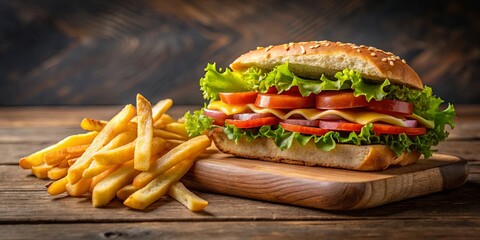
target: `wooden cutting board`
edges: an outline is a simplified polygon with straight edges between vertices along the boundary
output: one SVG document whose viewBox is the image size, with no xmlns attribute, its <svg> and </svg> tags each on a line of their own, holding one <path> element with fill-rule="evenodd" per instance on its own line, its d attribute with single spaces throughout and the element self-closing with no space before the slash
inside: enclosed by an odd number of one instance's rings
<svg viewBox="0 0 480 240">
<path fill-rule="evenodd" d="M 202 157 L 182 180 L 187 186 L 196 189 L 217 193 L 248 198 L 295 205 L 322 209 L 339 210 L 370 208 L 388 203 L 441 191 L 458 187 L 464 184 L 468 176 L 468 163 L 459 157 L 436 154 L 427 160 L 421 159 L 415 164 L 409 166 L 374 172 L 365 172 L 317 167 L 309 167 L 245 159 L 236 157 L 222 153 L 217 150 L 211 150 L 210 154 Z"/>
</svg>

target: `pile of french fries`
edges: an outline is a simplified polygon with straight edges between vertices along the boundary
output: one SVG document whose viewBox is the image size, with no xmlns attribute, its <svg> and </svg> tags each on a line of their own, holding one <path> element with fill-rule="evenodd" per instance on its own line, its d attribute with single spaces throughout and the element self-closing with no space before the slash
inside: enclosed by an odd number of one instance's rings
<svg viewBox="0 0 480 240">
<path fill-rule="evenodd" d="M 25 169 L 30 169 L 37 178 L 54 180 L 47 185 L 49 194 L 58 195 L 65 192 L 71 196 L 83 196 L 91 193 L 93 207 L 103 207 L 116 197 L 124 201 L 124 205 L 136 209 L 143 209 L 167 194 L 181 203 L 192 211 L 202 211 L 209 203 L 197 196 L 186 188 L 180 181 L 194 163 L 198 156 L 204 152 L 211 144 L 211 140 L 204 135 L 189 139 L 182 121 L 176 121 L 166 113 L 173 103 L 171 99 L 162 100 L 152 107 L 149 101 L 138 93 L 136 101 L 137 106 L 127 105 L 109 121 L 105 121 L 86 118 L 81 122 L 81 128 L 89 132 L 81 134 L 69 136 L 55 144 L 21 159 L 18 164 Z"/>
</svg>

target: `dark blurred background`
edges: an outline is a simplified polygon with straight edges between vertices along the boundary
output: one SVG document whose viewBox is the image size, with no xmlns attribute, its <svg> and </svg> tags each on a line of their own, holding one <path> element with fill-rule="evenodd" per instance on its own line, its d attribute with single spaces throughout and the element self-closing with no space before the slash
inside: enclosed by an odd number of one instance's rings
<svg viewBox="0 0 480 240">
<path fill-rule="evenodd" d="M 14 1 L 0 0 L 0 105 L 77 105 L 122 104 L 134 102 L 135 94 L 140 92 L 153 102 L 163 98 L 173 98 L 176 104 L 199 104 L 203 102 L 197 83 L 207 62 L 215 62 L 224 68 L 242 53 L 257 47 L 294 41 L 323 40 L 341 41 L 374 46 L 395 53 L 405 59 L 419 74 L 425 84 L 434 87 L 436 95 L 455 103 L 480 103 L 480 1 L 284 1 L 280 0 L 202 1 L 173 0 L 169 1 L 139 0 L 100 1 L 84 0 L 80 1 L 52 0 L 22 0 Z"/>
</svg>

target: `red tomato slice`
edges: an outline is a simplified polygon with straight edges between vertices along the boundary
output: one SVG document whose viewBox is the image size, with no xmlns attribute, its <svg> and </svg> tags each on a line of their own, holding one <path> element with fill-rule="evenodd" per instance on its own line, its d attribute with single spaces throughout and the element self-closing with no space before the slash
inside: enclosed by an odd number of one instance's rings
<svg viewBox="0 0 480 240">
<path fill-rule="evenodd" d="M 360 96 L 356 97 L 353 95 L 353 91 L 347 90 L 342 91 L 324 91 L 317 95 L 316 100 L 316 108 L 321 109 L 344 109 L 362 107 L 368 106 L 368 102 L 364 96 Z"/>
<path fill-rule="evenodd" d="M 221 101 L 228 104 L 245 104 L 254 103 L 256 99 L 258 93 L 253 91 L 249 92 L 243 92 L 227 93 L 223 92 L 219 93 Z"/>
<path fill-rule="evenodd" d="M 297 125 L 281 122 L 280 124 L 284 129 L 292 132 L 296 132 L 304 134 L 320 135 L 324 135 L 326 133 L 330 131 L 328 130 L 316 127 L 312 127 Z"/>
<path fill-rule="evenodd" d="M 320 120 L 319 123 L 319 127 L 325 129 L 339 131 L 360 132 L 362 128 L 364 125 L 359 124 L 350 122 L 340 121 L 324 121 Z"/>
<path fill-rule="evenodd" d="M 406 102 L 397 100 L 383 99 L 385 100 L 377 101 L 370 101 L 367 108 L 370 110 L 377 112 L 388 114 L 390 114 L 411 115 L 413 112 L 413 103 Z"/>
<path fill-rule="evenodd" d="M 238 120 L 249 120 L 261 118 L 270 117 L 275 117 L 275 115 L 270 113 L 240 113 L 242 114 L 237 114 L 233 115 L 233 119 Z"/>
<path fill-rule="evenodd" d="M 299 95 L 281 94 L 258 94 L 255 104 L 258 107 L 277 109 L 288 109 L 307 108 L 315 106 L 315 97 L 312 93 L 309 97 L 303 97 Z"/>
<path fill-rule="evenodd" d="M 418 128 L 402 127 L 390 125 L 386 124 L 374 123 L 373 128 L 375 135 L 388 134 L 394 134 L 392 135 L 404 133 L 410 136 L 422 135 L 426 133 L 426 128 Z M 349 122 L 331 121 L 320 121 L 319 126 L 321 128 L 338 131 L 349 131 L 360 132 L 363 125 Z"/>
<path fill-rule="evenodd" d="M 300 92 L 297 86 L 292 86 L 289 90 L 285 91 L 284 90 L 281 94 L 299 95 L 300 95 Z M 271 94 L 276 94 L 278 93 L 278 89 L 277 91 L 276 87 L 270 87 L 267 91 L 266 93 Z"/>
<path fill-rule="evenodd" d="M 426 133 L 426 128 L 410 128 L 395 126 L 386 124 L 382 124 L 374 123 L 373 126 L 373 131 L 374 131 L 376 135 L 387 134 L 398 134 L 405 133 L 406 135 L 413 136 L 422 135 Z"/>
<path fill-rule="evenodd" d="M 227 119 L 232 117 L 228 115 L 219 110 L 204 109 L 204 115 L 209 117 L 214 120 L 214 124 L 217 125 L 223 126 L 225 122 L 226 118 Z"/>
<path fill-rule="evenodd" d="M 319 121 L 317 120 L 298 119 L 287 119 L 283 121 L 283 122 L 287 124 L 297 125 L 306 126 L 313 126 L 318 127 L 319 125 Z"/>
<path fill-rule="evenodd" d="M 229 124 L 233 125 L 238 128 L 254 128 L 263 126 L 268 125 L 275 125 L 279 123 L 279 119 L 275 117 L 267 117 L 263 118 L 260 118 L 248 120 L 241 120 L 227 119 L 225 122 Z"/>
</svg>

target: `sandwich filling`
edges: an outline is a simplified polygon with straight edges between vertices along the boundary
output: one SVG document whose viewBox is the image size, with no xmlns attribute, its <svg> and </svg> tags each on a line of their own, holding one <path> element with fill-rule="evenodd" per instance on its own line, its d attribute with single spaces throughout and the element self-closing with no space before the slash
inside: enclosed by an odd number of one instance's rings
<svg viewBox="0 0 480 240">
<path fill-rule="evenodd" d="M 455 111 L 452 104 L 441 110 L 443 100 L 433 95 L 431 87 L 424 87 L 422 91 L 404 86 L 392 85 L 387 78 L 382 82 L 363 79 L 361 74 L 351 69 L 345 69 L 332 76 L 323 75 L 318 79 L 306 79 L 296 75 L 290 71 L 288 63 L 284 63 L 267 72 L 253 66 L 243 72 L 234 72 L 229 69 L 217 70 L 215 64 L 208 64 L 205 70 L 205 75 L 200 81 L 203 97 L 210 102 L 202 109 L 185 115 L 188 133 L 192 136 L 200 135 L 214 128 L 222 128 L 227 137 L 235 142 L 244 137 L 249 140 L 259 137 L 271 138 L 280 149 L 289 149 L 294 140 L 303 145 L 312 140 L 317 148 L 327 151 L 334 149 L 337 143 L 358 145 L 379 144 L 388 145 L 398 156 L 404 152 L 419 151 L 427 158 L 433 154 L 431 147 L 444 140 L 448 135 L 444 125 L 454 126 Z"/>
</svg>

